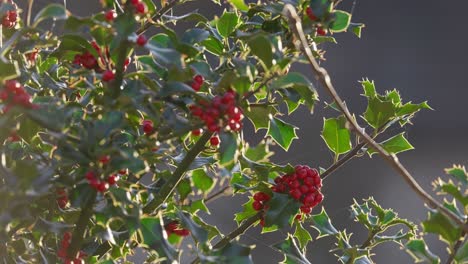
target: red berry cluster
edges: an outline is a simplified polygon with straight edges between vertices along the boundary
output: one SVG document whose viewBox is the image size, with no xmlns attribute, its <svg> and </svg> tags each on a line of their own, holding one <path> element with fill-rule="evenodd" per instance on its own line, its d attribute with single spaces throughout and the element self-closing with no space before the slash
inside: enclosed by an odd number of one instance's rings
<svg viewBox="0 0 468 264">
<path fill-rule="evenodd" d="M 63 209 L 67 206 L 69 199 L 68 201 L 68 196 L 66 190 L 63 188 L 58 188 L 56 191 L 57 199 L 56 199 L 58 206 L 62 209 Z"/>
<path fill-rule="evenodd" d="M 72 236 L 71 232 L 64 232 L 59 251 L 57 252 L 57 256 L 62 259 L 65 264 L 84 264 L 85 262 L 83 258 L 85 258 L 86 254 L 82 251 L 78 252 L 76 257 L 73 259 L 68 258 L 67 256 L 67 252 L 71 242 Z"/>
<path fill-rule="evenodd" d="M 147 136 L 151 135 L 154 131 L 154 126 L 152 121 L 150 120 L 143 120 L 141 126 L 144 132 Z"/>
<path fill-rule="evenodd" d="M 271 188 L 273 192 L 289 194 L 292 198 L 301 202 L 300 211 L 305 214 L 311 213 L 313 207 L 319 204 L 323 199 L 323 195 L 320 191 L 322 185 L 322 181 L 318 172 L 316 169 L 312 169 L 307 166 L 299 165 L 295 167 L 295 172 L 291 174 L 287 174 L 274 178 L 275 185 Z M 267 210 L 269 206 L 265 203 L 270 199 L 269 195 L 262 192 L 257 192 L 254 196 L 254 202 L 252 206 L 256 211 Z M 300 214 L 295 219 L 301 219 Z M 263 225 L 263 218 L 259 224 Z"/>
<path fill-rule="evenodd" d="M 225 127 L 233 131 L 239 131 L 242 127 L 242 120 L 244 116 L 241 108 L 236 105 L 236 93 L 230 90 L 223 95 L 214 97 L 211 102 L 205 101 L 200 101 L 198 105 L 192 105 L 190 108 L 192 114 L 202 120 L 207 128 L 211 132 L 219 132 L 221 128 Z"/>
<path fill-rule="evenodd" d="M 97 58 L 92 54 L 88 51 L 83 52 L 82 54 L 76 54 L 73 61 L 73 64 L 83 67 L 90 70 L 94 70 L 100 73 L 102 72 L 102 81 L 107 82 L 114 80 L 115 76 L 113 63 L 111 59 L 110 51 L 108 46 L 102 48 L 94 41 L 92 41 L 91 44 L 98 54 L 100 58 Z M 130 63 L 130 58 L 126 58 L 124 65 L 124 72 Z"/>
<path fill-rule="evenodd" d="M 307 7 L 306 10 L 306 14 L 312 22 L 313 21 L 317 21 L 318 19 L 313 12 L 312 8 L 311 7 Z M 317 26 L 317 33 L 318 35 L 323 36 L 327 34 L 327 30 L 319 26 Z"/>
<path fill-rule="evenodd" d="M 204 82 L 204 77 L 200 75 L 195 75 L 193 79 L 191 85 L 192 89 L 196 91 L 199 91 Z"/>
<path fill-rule="evenodd" d="M 8 2 L 8 3 L 13 5 L 15 9 L 15 10 L 10 10 L 6 12 L 2 19 L 2 23 L 3 27 L 7 28 L 11 28 L 15 27 L 16 24 L 18 19 L 17 9 L 18 9 L 17 5 L 11 0 L 4 1 L 2 2 Z"/>
<path fill-rule="evenodd" d="M 4 88 L 0 90 L 0 99 L 5 105 L 3 108 L 3 113 L 7 113 L 13 106 L 21 106 L 26 108 L 35 109 L 37 108 L 37 105 L 31 103 L 31 98 L 22 85 L 18 81 L 14 80 L 9 80 L 5 82 Z"/>
<path fill-rule="evenodd" d="M 136 13 L 139 14 L 144 15 L 146 12 L 146 8 L 147 10 L 146 4 L 140 0 L 131 0 L 130 2 L 133 7 L 134 8 Z"/>
<path fill-rule="evenodd" d="M 103 180 L 99 179 L 94 171 L 88 171 L 85 176 L 87 180 L 89 185 L 97 191 L 101 193 L 103 193 L 108 190 L 110 186 L 116 185 L 120 178 L 119 174 L 120 175 L 124 175 L 128 172 L 125 168 L 124 170 L 120 170 L 119 169 L 118 174 L 112 174 L 108 176 L 106 180 Z M 106 155 L 99 158 L 99 162 L 103 165 L 105 165 L 110 162 L 110 156 Z"/>
<path fill-rule="evenodd" d="M 168 236 L 172 235 L 170 234 L 175 234 L 175 235 L 184 237 L 189 235 L 190 233 L 190 231 L 186 229 L 180 227 L 180 225 L 178 221 L 173 221 L 165 225 L 165 230 Z"/>
</svg>

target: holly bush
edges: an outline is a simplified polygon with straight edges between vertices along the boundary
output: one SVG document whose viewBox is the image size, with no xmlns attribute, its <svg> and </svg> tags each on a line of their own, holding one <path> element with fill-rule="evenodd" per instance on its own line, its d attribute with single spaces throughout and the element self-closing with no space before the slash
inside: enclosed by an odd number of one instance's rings
<svg viewBox="0 0 468 264">
<path fill-rule="evenodd" d="M 251 227 L 259 224 L 264 232 L 286 232 L 284 241 L 271 247 L 285 256 L 284 263 L 309 263 L 304 251 L 322 237 L 332 236 L 337 241 L 330 249 L 341 263 L 372 263 L 373 249 L 380 244 L 394 242 L 396 250 L 405 250 L 417 262 L 440 263 L 440 258 L 431 252 L 424 240 L 428 234 L 436 234 L 446 244 L 449 255 L 448 263 L 468 263 L 468 244 L 465 240 L 468 203 L 467 192 L 468 174 L 462 165 L 454 165 L 446 170 L 447 175 L 433 182 L 436 197 L 422 189 L 395 155 L 413 149 L 404 132 L 417 112 L 431 108 L 426 102 L 414 103 L 404 101 L 397 90 L 379 91 L 372 80 L 363 79 L 360 83 L 367 107 L 364 113 L 352 113 L 338 94 L 328 73 L 318 63 L 326 58 L 322 43 L 335 43 L 335 34 L 353 34 L 360 38 L 364 24 L 352 22 L 352 14 L 339 8 L 340 0 L 261 1 L 246 3 L 242 0 L 230 0 L 226 3 L 214 2 L 225 7 L 225 11 L 209 18 L 196 11 L 182 14 L 177 11 L 187 0 L 102 0 L 102 12 L 85 17 L 74 16 L 61 4 L 49 4 L 33 15 L 31 9 L 22 12 L 12 0 L 3 0 L 0 7 L 2 38 L 0 53 L 0 125 L 1 156 L 0 169 L 0 254 L 2 263 L 121 263 L 141 248 L 147 263 L 176 263 L 183 253 L 193 263 L 251 263 L 251 245 L 239 244 L 236 239 Z M 362 242 L 352 240 L 349 232 L 335 228 L 321 203 L 327 194 L 320 191 L 325 179 L 347 162 L 365 155 L 380 155 L 409 185 L 427 205 L 428 218 L 420 223 L 401 218 L 391 209 L 382 208 L 373 198 L 352 202 L 350 208 L 354 219 L 368 231 L 368 238 Z M 296 126 L 285 121 L 285 116 L 304 106 L 312 115 L 315 106 L 328 108 L 332 114 L 324 117 L 321 136 L 334 157 L 332 164 L 275 164 L 272 160 L 271 146 L 278 146 L 287 151 L 296 137 Z M 221 196 L 244 196 L 250 199 L 234 217 L 239 227 L 224 235 L 214 226 L 205 223 L 200 212 L 209 212 L 209 202 Z M 291 69 L 304 64 L 312 69 L 308 76 Z M 254 145 L 245 135 L 261 135 L 264 139 Z M 324 104 L 319 104 L 318 88 L 328 94 Z M 185 31 L 175 30 L 177 22 L 189 25 Z"/>
</svg>

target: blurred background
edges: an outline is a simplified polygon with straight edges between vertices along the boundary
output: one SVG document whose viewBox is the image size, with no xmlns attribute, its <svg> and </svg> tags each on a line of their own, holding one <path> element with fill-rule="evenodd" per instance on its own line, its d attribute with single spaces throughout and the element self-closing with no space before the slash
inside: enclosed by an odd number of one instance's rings
<svg viewBox="0 0 468 264">
<path fill-rule="evenodd" d="M 430 181 L 444 174 L 443 169 L 455 163 L 468 165 L 468 113 L 467 108 L 468 88 L 466 84 L 468 73 L 468 35 L 466 16 L 468 2 L 459 0 L 431 1 L 418 1 L 396 0 L 388 1 L 344 0 L 341 9 L 353 11 L 353 22 L 361 22 L 366 24 L 361 40 L 350 33 L 336 35 L 339 45 L 331 44 L 326 46 L 326 60 L 323 64 L 328 70 L 338 91 L 347 102 L 351 112 L 360 115 L 365 109 L 365 98 L 361 97 L 362 90 L 358 81 L 366 77 L 374 81 L 379 92 L 396 88 L 400 91 L 403 100 L 417 103 L 427 100 L 436 111 L 423 111 L 414 118 L 414 125 L 407 130 L 407 136 L 416 149 L 399 155 L 400 160 L 427 191 L 432 189 Z M 324 181 L 325 200 L 323 204 L 336 227 L 355 233 L 352 238 L 353 243 L 360 244 L 365 240 L 366 232 L 361 226 L 353 222 L 349 210 L 354 198 L 358 200 L 372 196 L 385 208 L 394 208 L 401 216 L 415 222 L 424 221 L 426 214 L 422 200 L 411 191 L 400 176 L 378 157 L 365 157 L 351 161 Z M 277 148 L 274 160 L 281 163 L 306 164 L 312 167 L 328 167 L 332 162 L 332 156 L 320 137 L 323 117 L 330 117 L 336 113 L 323 110 L 324 102 L 330 101 L 322 87 L 317 87 L 321 100 L 312 116 L 304 109 L 285 119 L 301 128 L 298 132 L 300 140 L 296 140 L 287 153 Z M 241 210 L 241 206 L 248 198 L 240 196 L 233 198 L 221 198 L 210 204 L 211 214 L 204 216 L 208 223 L 218 226 L 224 234 L 236 228 L 232 215 Z M 258 227 L 250 230 L 240 239 L 244 243 L 257 245 L 253 254 L 255 263 L 277 263 L 283 257 L 269 247 L 285 238 L 282 234 L 269 234 L 261 235 Z M 336 258 L 328 251 L 334 242 L 333 238 L 325 238 L 311 244 L 308 249 L 308 256 L 312 263 L 337 263 Z M 377 263 L 412 263 L 411 257 L 398 250 L 398 245 L 391 244 L 377 247 L 374 259 Z M 84 15 L 100 10 L 99 0 L 67 0 L 68 9 L 75 14 Z M 178 10 L 176 14 L 196 9 L 210 18 L 216 13 L 222 12 L 223 8 L 212 4 L 209 0 L 197 0 Z M 434 237 L 428 236 L 431 251 L 446 259 L 445 246 Z M 60 1 L 34 0 L 35 11 L 47 3 Z M 306 74 L 312 79 L 308 67 L 295 69 Z M 255 142 L 263 138 L 261 133 L 250 138 Z M 16 0 L 22 8 L 26 7 L 27 0 Z M 181 263 L 188 263 L 188 258 L 184 257 Z M 398 133 L 398 128 L 390 132 Z"/>
</svg>

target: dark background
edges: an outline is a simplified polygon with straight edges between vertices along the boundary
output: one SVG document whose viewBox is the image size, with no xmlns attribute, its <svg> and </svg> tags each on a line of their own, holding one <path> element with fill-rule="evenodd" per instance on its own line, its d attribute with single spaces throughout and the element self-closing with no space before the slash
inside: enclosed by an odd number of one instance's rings
<svg viewBox="0 0 468 264">
<path fill-rule="evenodd" d="M 375 81 L 379 92 L 397 87 L 405 101 L 421 102 L 427 99 L 435 111 L 423 111 L 416 116 L 414 123 L 407 131 L 407 135 L 416 149 L 399 155 L 400 160 L 427 191 L 432 189 L 430 182 L 437 177 L 443 175 L 443 169 L 454 164 L 467 164 L 468 130 L 466 103 L 468 93 L 466 84 L 468 51 L 468 43 L 466 13 L 468 2 L 455 0 L 435 1 L 410 1 L 404 0 L 382 1 L 358 0 L 355 6 L 352 21 L 366 23 L 361 40 L 349 33 L 336 35 L 339 45 L 327 45 L 326 62 L 322 63 L 330 73 L 336 88 L 348 103 L 350 111 L 360 115 L 365 110 L 365 99 L 360 95 L 362 91 L 358 81 L 365 77 Z M 352 220 L 348 209 L 354 198 L 358 200 L 372 196 L 384 207 L 393 208 L 403 217 L 416 222 L 422 221 L 427 216 L 422 200 L 412 192 L 402 179 L 378 157 L 353 160 L 326 180 L 323 189 L 325 196 L 324 205 L 337 228 L 355 232 L 351 240 L 359 244 L 364 241 L 367 232 Z M 277 148 L 275 158 L 277 162 L 327 167 L 332 163 L 332 157 L 320 137 L 323 116 L 330 117 L 330 113 L 322 110 L 325 101 L 330 101 L 322 88 L 318 87 L 321 101 L 312 117 L 304 109 L 285 119 L 301 128 L 298 132 L 300 139 L 294 142 L 288 154 Z M 236 227 L 232 215 L 241 210 L 240 204 L 246 201 L 246 197 L 218 199 L 211 204 L 211 215 L 206 217 L 208 222 L 219 227 L 225 234 Z M 259 235 L 259 228 L 252 228 L 240 241 L 249 244 L 257 244 L 253 259 L 257 263 L 277 263 L 282 257 L 268 246 L 284 239 L 281 234 Z M 336 258 L 328 251 L 335 241 L 330 238 L 325 238 L 311 244 L 308 250 L 309 259 L 314 263 L 337 263 Z M 411 257 L 398 250 L 397 244 L 379 246 L 373 259 L 378 263 L 412 263 Z M 68 0 L 68 9 L 76 14 L 85 15 L 92 11 L 100 10 L 98 0 Z M 189 3 L 184 10 L 199 8 L 201 13 L 207 14 L 220 13 L 221 9 L 207 0 Z M 431 249 L 445 260 L 446 256 L 445 246 L 434 236 L 428 236 Z M 346 10 L 351 10 L 352 2 L 345 0 L 341 7 Z M 36 8 L 51 2 L 61 1 L 35 1 Z M 17 1 L 20 6 L 25 7 L 25 0 Z M 309 75 L 308 68 L 297 69 Z M 181 262 L 188 263 L 185 256 Z"/>
</svg>

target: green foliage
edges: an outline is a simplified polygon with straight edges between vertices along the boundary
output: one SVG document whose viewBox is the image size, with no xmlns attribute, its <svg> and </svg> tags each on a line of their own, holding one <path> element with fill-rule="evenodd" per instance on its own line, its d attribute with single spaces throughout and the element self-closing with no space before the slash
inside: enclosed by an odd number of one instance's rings
<svg viewBox="0 0 468 264">
<path fill-rule="evenodd" d="M 302 223 L 295 218 L 302 203 L 287 194 L 272 191 L 273 180 L 280 175 L 297 173 L 293 165 L 275 163 L 271 146 L 278 145 L 287 152 L 297 137 L 295 124 L 289 124 L 286 117 L 302 107 L 311 115 L 319 97 L 312 82 L 316 77 L 293 71 L 298 65 L 306 62 L 284 10 L 286 2 L 230 0 L 227 10 L 211 19 L 197 12 L 180 13 L 178 7 L 187 1 L 162 2 L 143 0 L 145 12 L 138 12 L 135 1 L 100 1 L 106 11 L 116 10 L 116 18 L 101 13 L 78 17 L 58 3 L 42 7 L 30 22 L 19 21 L 11 28 L 3 27 L 0 69 L 0 150 L 2 157 L 0 168 L 0 259 L 3 263 L 58 263 L 70 261 L 63 254 L 64 237 L 71 233 L 70 247 L 86 254 L 85 263 L 124 263 L 137 246 L 145 249 L 148 263 L 176 263 L 188 243 L 190 254 L 202 263 L 252 263 L 251 247 L 227 241 L 235 238 L 221 234 L 215 226 L 204 222 L 203 216 L 210 213 L 209 202 L 224 194 L 267 193 L 271 198 L 257 211 L 251 196 L 234 218 L 238 225 L 237 236 L 260 221 L 263 233 L 294 228 L 294 233 L 271 248 L 285 254 L 284 263 L 310 263 L 306 256 L 307 246 L 312 242 L 311 227 L 318 231 L 317 239 L 327 236 L 335 237 L 338 260 L 345 263 L 372 263 L 372 249 L 380 243 L 393 242 L 402 246 L 417 259 L 437 263 L 439 259 L 431 253 L 411 222 L 400 218 L 391 209 L 383 209 L 372 198 L 351 206 L 353 217 L 369 231 L 368 243 L 356 245 L 349 234 L 334 227 L 325 209 L 315 215 L 300 213 Z M 302 21 L 305 37 L 317 60 L 325 59 L 322 43 L 336 43 L 335 34 L 348 31 L 360 37 L 364 24 L 352 23 L 350 13 L 337 9 L 337 0 L 312 0 L 293 2 Z M 362 84 L 369 105 L 362 115 L 376 137 L 398 122 L 403 128 L 421 109 L 431 109 L 427 104 L 403 103 L 397 90 L 378 95 L 372 81 L 364 80 Z M 462 219 L 466 219 L 468 177 L 464 167 L 456 166 L 446 170 L 451 177 L 434 181 L 435 192 L 444 196 L 444 206 Z M 422 223 L 423 232 L 436 234 L 447 243 L 449 251 L 460 264 L 467 260 L 467 243 L 456 245 L 462 236 L 462 229 L 438 211 L 431 211 L 427 220 Z M 359 139 L 353 140 L 344 115 L 325 119 L 321 136 L 336 158 L 362 143 Z M 396 154 L 413 148 L 403 133 L 381 139 L 380 145 L 390 153 Z M 258 141 L 249 139 L 249 119 L 256 133 L 266 132 Z M 1 17 L 17 8 L 9 2 L 0 5 Z M 317 36 L 319 27 L 334 35 Z M 310 6 L 316 18 L 311 20 L 305 14 Z M 176 27 L 177 23 L 189 25 L 186 30 Z M 228 184 L 228 191 L 217 192 Z M 376 153 L 368 148 L 369 155 Z"/>
</svg>

